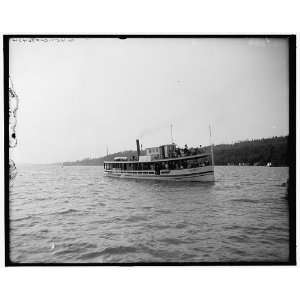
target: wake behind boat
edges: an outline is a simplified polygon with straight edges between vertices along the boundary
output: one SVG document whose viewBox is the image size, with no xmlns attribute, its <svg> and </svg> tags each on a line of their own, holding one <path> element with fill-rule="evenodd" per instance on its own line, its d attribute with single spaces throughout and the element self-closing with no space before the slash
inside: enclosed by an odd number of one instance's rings
<svg viewBox="0 0 300 300">
<path fill-rule="evenodd" d="M 210 182 L 214 180 L 214 170 L 213 151 L 212 147 L 210 153 L 205 153 L 201 148 L 188 148 L 187 145 L 182 149 L 177 147 L 175 143 L 149 148 L 146 149 L 146 155 L 141 155 L 139 140 L 136 140 L 137 148 L 137 156 L 129 157 L 118 157 L 114 158 L 114 161 L 104 161 L 104 175 L 106 176 L 120 178 L 145 179 L 159 180 L 192 181 Z"/>
</svg>

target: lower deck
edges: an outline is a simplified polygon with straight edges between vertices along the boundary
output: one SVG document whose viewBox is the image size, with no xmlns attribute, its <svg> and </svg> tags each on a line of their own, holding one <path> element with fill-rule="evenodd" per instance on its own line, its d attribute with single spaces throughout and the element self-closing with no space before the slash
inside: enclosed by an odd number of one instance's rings
<svg viewBox="0 0 300 300">
<path fill-rule="evenodd" d="M 211 165 L 207 166 L 203 166 L 194 168 L 181 169 L 175 170 L 160 170 L 158 174 L 157 171 L 149 170 L 137 170 L 133 171 L 129 170 L 123 170 L 119 168 L 114 168 L 109 170 L 105 169 L 103 174 L 106 176 L 120 178 L 143 179 L 165 180 L 186 181 L 198 181 L 209 182 L 214 181 L 214 167 Z"/>
</svg>

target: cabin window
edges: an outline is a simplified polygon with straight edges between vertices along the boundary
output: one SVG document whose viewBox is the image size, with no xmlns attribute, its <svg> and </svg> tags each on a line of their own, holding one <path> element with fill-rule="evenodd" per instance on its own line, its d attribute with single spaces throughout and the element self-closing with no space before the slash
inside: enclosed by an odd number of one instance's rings
<svg viewBox="0 0 300 300">
<path fill-rule="evenodd" d="M 189 165 L 186 167 L 190 168 L 194 168 L 199 167 L 199 163 L 197 159 L 191 159 L 193 160 L 188 160 L 187 164 Z"/>
</svg>

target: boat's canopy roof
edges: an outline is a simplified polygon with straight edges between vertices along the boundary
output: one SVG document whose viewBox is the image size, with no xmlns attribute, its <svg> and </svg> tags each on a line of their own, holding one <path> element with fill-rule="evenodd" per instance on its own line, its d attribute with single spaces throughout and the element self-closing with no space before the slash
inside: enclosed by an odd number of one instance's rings
<svg viewBox="0 0 300 300">
<path fill-rule="evenodd" d="M 129 159 L 126 157 L 115 157 L 114 160 L 117 161 L 126 161 Z"/>
<path fill-rule="evenodd" d="M 178 157 L 176 158 L 172 158 L 158 159 L 147 162 L 133 161 L 104 161 L 104 163 L 126 163 L 124 164 L 133 163 L 143 163 L 141 164 L 148 163 L 164 162 L 171 161 L 176 161 L 183 160 L 194 159 L 199 158 L 206 157 L 210 156 L 210 153 L 204 153 L 200 154 L 187 156 Z"/>
</svg>

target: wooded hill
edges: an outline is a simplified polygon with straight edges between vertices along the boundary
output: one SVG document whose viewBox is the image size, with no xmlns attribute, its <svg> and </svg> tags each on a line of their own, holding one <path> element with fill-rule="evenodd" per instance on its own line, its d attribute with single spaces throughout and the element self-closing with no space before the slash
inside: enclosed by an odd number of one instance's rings
<svg viewBox="0 0 300 300">
<path fill-rule="evenodd" d="M 287 154 L 288 156 L 288 136 L 284 137 L 277 137 L 243 141 L 231 144 L 222 144 L 214 146 L 214 157 L 216 165 L 237 165 L 241 164 L 258 165 L 265 165 L 269 162 L 271 162 L 272 166 L 288 166 Z"/>
<path fill-rule="evenodd" d="M 250 165 L 265 165 L 271 161 L 272 166 L 287 166 L 288 164 L 287 156 L 288 146 L 288 136 L 283 137 L 276 137 L 242 141 L 231 144 L 220 144 L 214 146 L 214 159 L 216 165 L 237 165 L 241 164 Z M 80 166 L 103 165 L 103 162 L 107 160 L 112 160 L 116 157 L 131 156 L 136 156 L 138 152 L 131 150 L 120 152 L 97 158 L 87 158 L 73 162 L 64 162 L 63 166 Z M 210 147 L 207 146 L 202 149 L 209 151 Z M 140 154 L 145 155 L 144 151 Z"/>
</svg>

